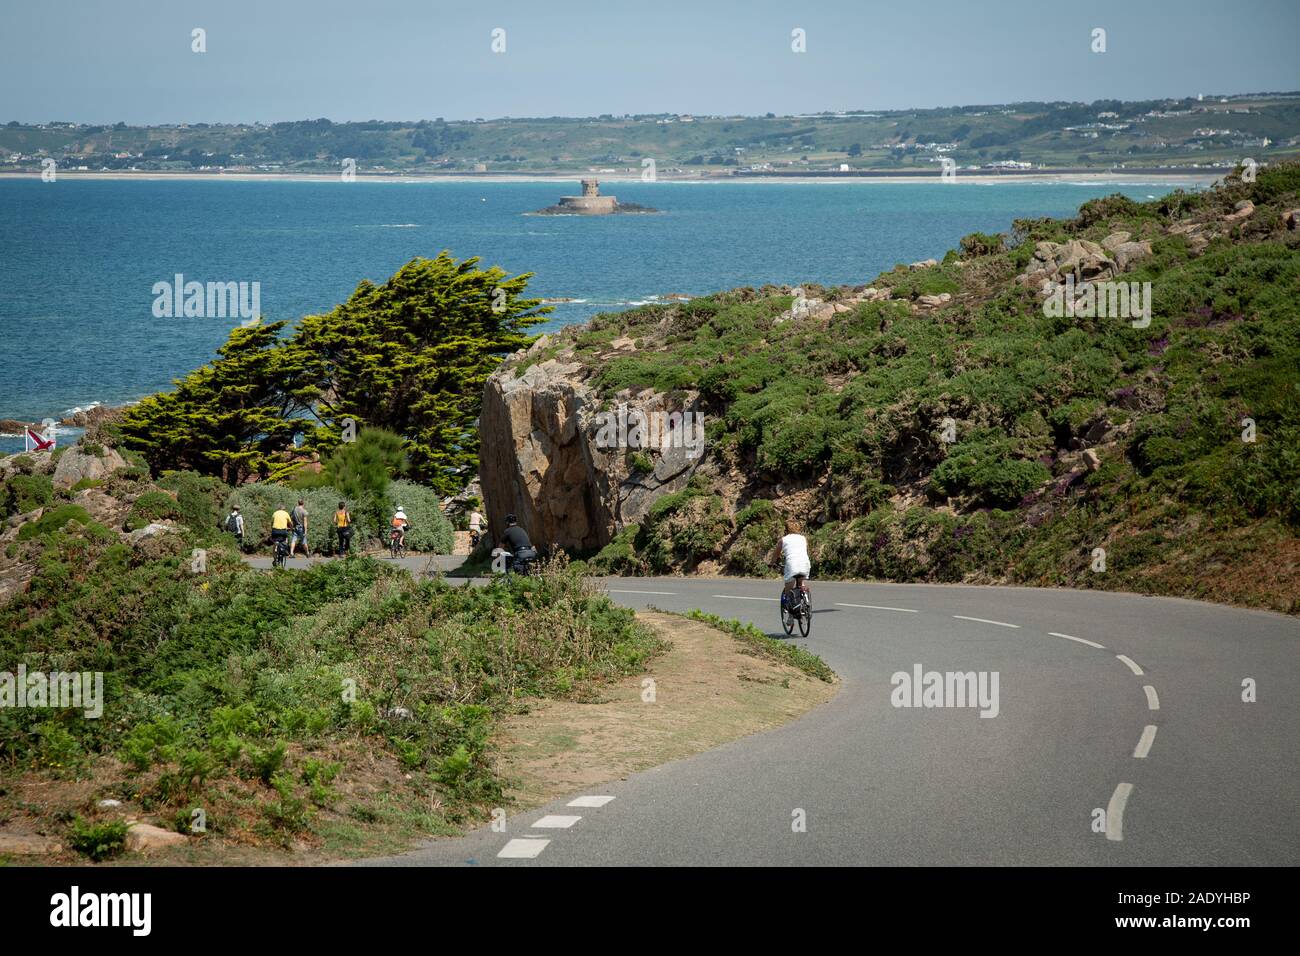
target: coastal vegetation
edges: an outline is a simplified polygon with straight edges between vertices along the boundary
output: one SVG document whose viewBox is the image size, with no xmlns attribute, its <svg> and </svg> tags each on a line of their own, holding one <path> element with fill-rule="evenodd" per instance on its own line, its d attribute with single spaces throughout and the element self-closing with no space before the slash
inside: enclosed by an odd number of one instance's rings
<svg viewBox="0 0 1300 956">
<path fill-rule="evenodd" d="M 22 525 L 13 556 L 32 570 L 25 587 L 0 608 L 0 658 L 29 672 L 103 672 L 103 719 L 88 719 L 77 709 L 0 707 L 0 821 L 39 828 L 95 861 L 121 853 L 125 829 L 118 813 L 97 801 L 114 799 L 187 836 L 192 845 L 309 847 L 357 828 L 401 834 L 444 832 L 505 802 L 493 737 L 497 722 L 538 697 L 584 699 L 605 682 L 639 671 L 663 646 L 650 631 L 559 562 L 534 577 L 458 589 L 438 580 L 420 581 L 384 562 L 362 557 L 324 563 L 303 571 L 267 573 L 248 568 L 215 523 L 227 489 L 218 479 L 183 471 L 159 480 L 118 474 L 58 505 Z M 121 517 L 146 513 L 174 530 L 119 532 Z M 257 483 L 240 490 L 265 494 L 271 486 Z"/>
<path fill-rule="evenodd" d="M 677 304 L 605 315 L 530 352 L 529 364 L 559 355 L 581 364 L 600 397 L 658 392 L 682 402 L 694 397 L 707 422 L 707 452 L 687 487 L 657 499 L 640 521 L 623 529 L 589 564 L 600 573 L 669 573 L 698 568 L 762 575 L 785 514 L 808 523 L 817 575 L 912 581 L 975 582 L 1109 588 L 1194 596 L 1300 612 L 1300 334 L 1293 307 L 1300 293 L 1300 165 L 1284 164 L 1198 195 L 1179 192 L 1143 204 L 1118 196 L 1087 202 L 1073 220 L 1018 220 L 1006 236 L 970 235 L 940 262 L 902 265 L 857 288 L 803 288 L 826 304 L 818 317 L 796 319 L 789 288 L 739 289 Z M 1150 244 L 1122 278 L 1151 284 L 1154 314 L 1147 328 L 1123 318 L 1053 315 L 1027 274 L 1044 244 L 1107 239 Z M 615 340 L 638 342 L 635 350 L 610 351 Z"/>
</svg>

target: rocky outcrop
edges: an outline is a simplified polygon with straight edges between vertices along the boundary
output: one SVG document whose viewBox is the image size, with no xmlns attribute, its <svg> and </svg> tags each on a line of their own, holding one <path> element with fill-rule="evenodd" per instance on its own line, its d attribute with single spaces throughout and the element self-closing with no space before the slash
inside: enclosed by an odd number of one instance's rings
<svg viewBox="0 0 1300 956">
<path fill-rule="evenodd" d="M 1131 233 L 1120 231 L 1106 236 L 1100 244 L 1089 240 L 1073 239 L 1063 243 L 1040 241 L 1035 246 L 1034 257 L 1018 279 L 1021 285 L 1036 291 L 1065 282 L 1068 276 L 1077 284 L 1108 280 L 1125 272 L 1134 264 L 1152 255 L 1152 245 L 1146 241 L 1131 241 Z"/>
<path fill-rule="evenodd" d="M 603 547 L 624 527 L 641 519 L 658 495 L 683 488 L 701 459 L 683 444 L 663 443 L 651 448 L 639 447 L 633 427 L 618 428 L 618 424 L 652 419 L 653 413 L 697 412 L 698 396 L 691 391 L 671 404 L 665 395 L 647 390 L 622 392 L 600 403 L 586 380 L 598 365 L 565 361 L 562 355 L 520 370 L 529 355 L 496 371 L 486 385 L 480 421 L 480 479 L 491 533 L 500 535 L 506 513 L 514 513 L 537 547 L 557 546 L 579 554 Z M 545 339 L 534 346 L 532 355 L 547 345 Z"/>
<path fill-rule="evenodd" d="M 115 471 L 126 467 L 126 462 L 115 449 L 101 446 L 96 451 L 88 451 L 85 447 L 78 445 L 69 448 L 62 452 L 56 465 L 52 481 L 55 489 L 69 489 L 83 479 L 101 480 Z"/>
</svg>

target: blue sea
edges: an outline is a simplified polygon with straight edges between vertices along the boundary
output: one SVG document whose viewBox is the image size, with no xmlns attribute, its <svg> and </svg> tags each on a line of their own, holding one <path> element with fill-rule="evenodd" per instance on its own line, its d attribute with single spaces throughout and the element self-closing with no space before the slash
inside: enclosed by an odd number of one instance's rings
<svg viewBox="0 0 1300 956">
<path fill-rule="evenodd" d="M 661 210 L 661 214 L 588 218 L 523 215 L 579 191 L 578 182 L 384 182 L 81 180 L 63 178 L 53 184 L 25 178 L 0 181 L 0 417 L 37 421 L 96 403 L 117 405 L 167 387 L 173 379 L 211 359 L 239 318 L 155 318 L 153 285 L 182 273 L 187 282 L 259 282 L 262 313 L 272 321 L 326 311 L 349 295 L 362 278 L 381 283 L 410 258 L 445 250 L 517 273 L 532 272 L 530 291 L 539 297 L 577 299 L 557 306 L 543 331 L 675 293 L 694 295 L 761 283 L 862 283 L 897 263 L 941 256 L 968 232 L 1009 230 L 1013 218 L 1070 215 L 1087 199 L 1120 191 L 1138 200 L 1168 192 L 1171 184 L 763 182 L 603 182 L 602 192 Z M 22 448 L 22 439 L 0 438 L 0 453 Z"/>
</svg>

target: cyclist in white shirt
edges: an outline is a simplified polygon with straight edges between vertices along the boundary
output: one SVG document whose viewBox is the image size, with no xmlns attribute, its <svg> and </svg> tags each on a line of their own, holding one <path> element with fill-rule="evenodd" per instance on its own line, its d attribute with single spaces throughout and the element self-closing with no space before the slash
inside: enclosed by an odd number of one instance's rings
<svg viewBox="0 0 1300 956">
<path fill-rule="evenodd" d="M 785 534 L 780 540 L 780 550 L 783 567 L 784 586 L 781 599 L 783 608 L 794 588 L 796 576 L 803 576 L 805 590 L 807 589 L 806 580 L 810 576 L 811 568 L 807 540 L 801 532 L 801 526 L 798 521 L 792 518 L 787 518 L 785 524 Z"/>
</svg>

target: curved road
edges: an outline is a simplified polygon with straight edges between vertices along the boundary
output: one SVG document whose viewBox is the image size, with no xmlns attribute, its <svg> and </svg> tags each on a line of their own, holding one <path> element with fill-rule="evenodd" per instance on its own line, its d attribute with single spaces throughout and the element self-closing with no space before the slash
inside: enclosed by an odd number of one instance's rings
<svg viewBox="0 0 1300 956">
<path fill-rule="evenodd" d="M 815 613 L 811 637 L 797 642 L 821 655 L 844 681 L 835 699 L 788 724 L 507 819 L 504 833 L 486 826 L 461 838 L 436 840 L 402 856 L 368 862 L 404 865 L 802 865 L 1297 865 L 1300 852 L 1300 619 L 1185 600 L 1088 591 L 821 582 L 814 584 Z M 629 606 L 704 610 L 752 622 L 778 635 L 777 583 L 735 579 L 625 578 L 605 580 L 612 599 Z M 997 672 L 997 714 L 984 718 L 977 707 L 895 707 L 893 674 L 917 668 L 925 672 Z M 1256 701 L 1243 700 L 1252 681 Z"/>
</svg>

